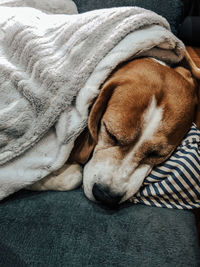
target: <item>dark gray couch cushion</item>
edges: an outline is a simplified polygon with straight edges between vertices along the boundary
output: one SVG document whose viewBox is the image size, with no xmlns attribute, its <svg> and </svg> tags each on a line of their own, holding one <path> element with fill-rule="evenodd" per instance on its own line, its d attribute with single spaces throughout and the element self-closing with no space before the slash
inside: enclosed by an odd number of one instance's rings
<svg viewBox="0 0 200 267">
<path fill-rule="evenodd" d="M 118 210 L 107 210 L 87 200 L 83 194 L 82 189 L 69 192 L 33 192 L 21 191 L 0 203 L 0 266 L 11 267 L 35 266 L 60 267 L 73 266 L 77 267 L 82 266 L 163 266 L 187 266 L 198 266 L 199 252 L 197 241 L 193 214 L 188 211 L 169 210 L 169 209 L 149 207 L 141 205 L 125 204 Z"/>
<path fill-rule="evenodd" d="M 163 16 L 167 19 L 171 26 L 172 32 L 175 34 L 179 33 L 178 32 L 179 26 L 183 19 L 183 4 L 181 0 L 164 0 L 166 1 L 158 0 L 150 0 L 152 1 L 146 0 L 100 0 L 74 0 L 78 8 L 79 13 L 80 13 L 96 9 L 113 7 L 126 6 L 137 6 L 152 10 L 153 11 Z"/>
</svg>

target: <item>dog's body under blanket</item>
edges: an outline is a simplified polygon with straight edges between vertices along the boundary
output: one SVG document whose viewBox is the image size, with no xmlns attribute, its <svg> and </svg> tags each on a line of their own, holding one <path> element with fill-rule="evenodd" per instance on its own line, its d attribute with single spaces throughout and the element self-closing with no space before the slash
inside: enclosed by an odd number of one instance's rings
<svg viewBox="0 0 200 267">
<path fill-rule="evenodd" d="M 99 10 L 77 15 L 48 15 L 31 8 L 18 8 L 0 7 L 0 165 L 0 199 L 42 178 L 61 167 L 69 156 L 75 139 L 87 125 L 88 110 L 98 93 L 101 85 L 115 68 L 121 62 L 141 56 L 147 56 L 154 57 L 169 63 L 177 63 L 183 58 L 185 50 L 184 45 L 170 31 L 169 25 L 164 18 L 152 12 L 141 8 L 133 7 L 116 8 Z"/>
</svg>

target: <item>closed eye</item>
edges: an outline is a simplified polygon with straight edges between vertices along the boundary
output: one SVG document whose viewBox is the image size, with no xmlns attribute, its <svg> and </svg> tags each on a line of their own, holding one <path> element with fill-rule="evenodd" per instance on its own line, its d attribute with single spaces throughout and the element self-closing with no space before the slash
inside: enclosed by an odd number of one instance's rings
<svg viewBox="0 0 200 267">
<path fill-rule="evenodd" d="M 149 158 L 157 158 L 162 157 L 158 151 L 151 151 L 149 152 L 145 155 Z"/>
<path fill-rule="evenodd" d="M 170 155 L 170 153 L 166 153 L 166 151 L 164 154 L 163 150 L 161 154 L 161 150 L 152 150 L 146 153 L 146 157 L 151 158 L 155 158 L 153 159 L 160 158 L 164 158 Z"/>
<path fill-rule="evenodd" d="M 119 142 L 115 135 L 114 135 L 110 132 L 106 126 L 105 122 L 104 125 L 104 126 L 108 135 L 110 138 L 110 140 L 111 138 L 113 142 L 117 145 L 119 144 Z"/>
</svg>

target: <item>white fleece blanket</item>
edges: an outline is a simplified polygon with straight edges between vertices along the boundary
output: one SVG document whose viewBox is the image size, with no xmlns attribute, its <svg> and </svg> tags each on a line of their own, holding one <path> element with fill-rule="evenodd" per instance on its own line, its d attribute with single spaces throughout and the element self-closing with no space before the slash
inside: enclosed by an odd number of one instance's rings
<svg viewBox="0 0 200 267">
<path fill-rule="evenodd" d="M 172 34 L 168 23 L 164 18 L 150 11 L 136 7 L 125 7 L 99 10 L 77 15 L 49 15 L 33 8 L 21 7 L 0 7 L 0 199 L 42 178 L 61 167 L 68 158 L 76 138 L 87 125 L 88 109 L 98 94 L 101 85 L 118 64 L 124 61 L 141 56 L 151 56 L 169 63 L 177 63 L 183 58 L 185 49 L 183 43 Z"/>
</svg>

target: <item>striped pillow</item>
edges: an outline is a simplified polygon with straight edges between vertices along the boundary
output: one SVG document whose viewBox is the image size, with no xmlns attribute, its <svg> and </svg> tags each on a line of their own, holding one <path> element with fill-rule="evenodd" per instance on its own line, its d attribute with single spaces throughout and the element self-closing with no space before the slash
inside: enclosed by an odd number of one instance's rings
<svg viewBox="0 0 200 267">
<path fill-rule="evenodd" d="M 169 159 L 162 164 L 154 167 L 152 171 L 145 179 L 143 185 L 139 191 L 131 200 L 131 202 L 144 204 L 152 206 L 171 208 L 180 209 L 187 209 L 200 208 L 200 131 L 194 123 L 190 130 L 180 145 L 171 156 Z"/>
</svg>

